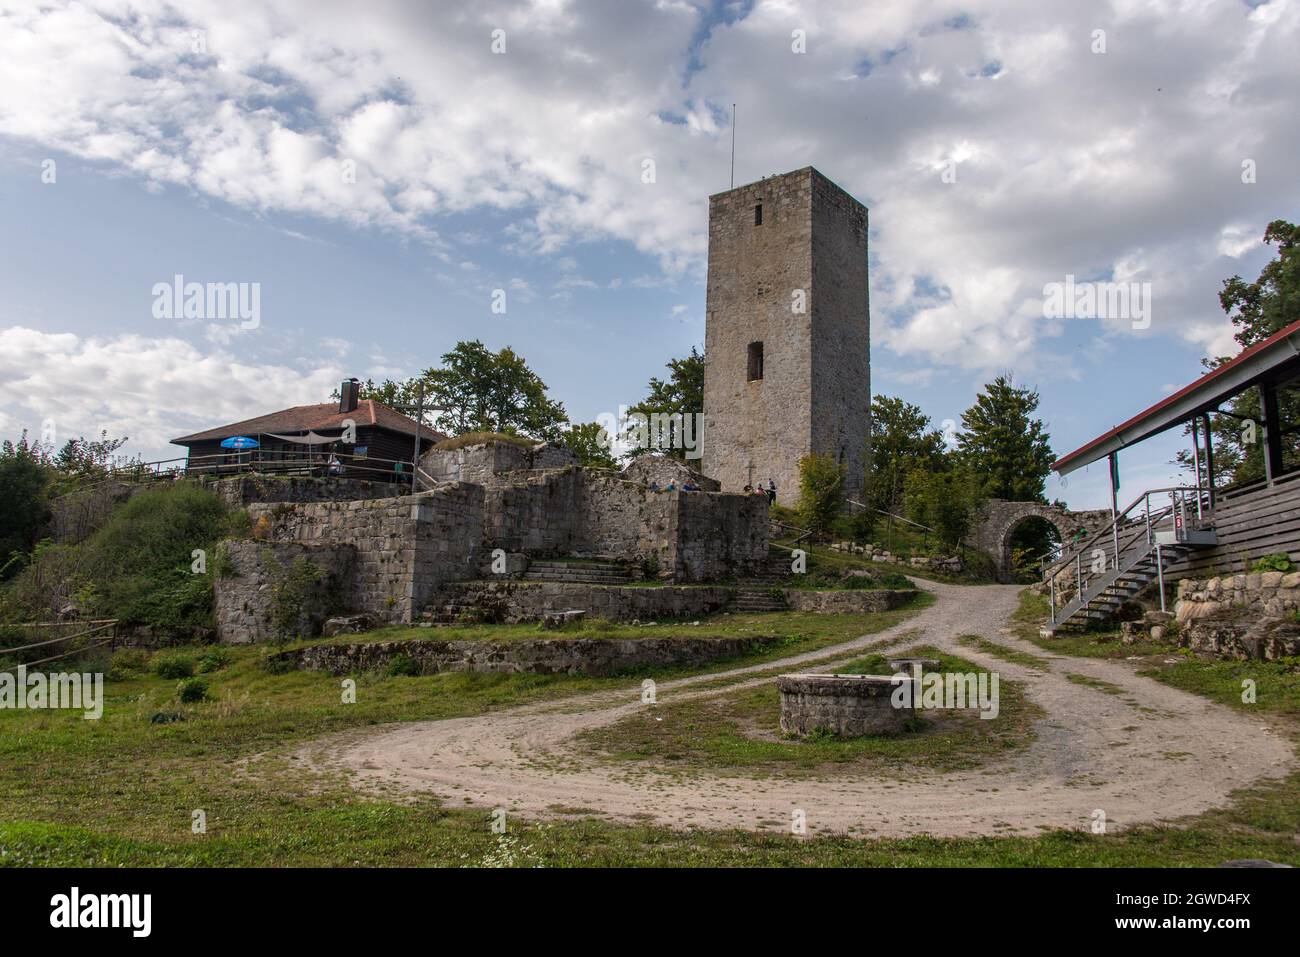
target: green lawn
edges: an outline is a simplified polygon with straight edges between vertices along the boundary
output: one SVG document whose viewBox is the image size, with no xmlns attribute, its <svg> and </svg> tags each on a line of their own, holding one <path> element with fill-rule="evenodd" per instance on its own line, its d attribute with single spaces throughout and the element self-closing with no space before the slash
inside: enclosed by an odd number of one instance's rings
<svg viewBox="0 0 1300 957">
<path fill-rule="evenodd" d="M 1232 858 L 1261 857 L 1300 865 L 1300 774 L 1241 793 L 1226 807 L 1183 822 L 1181 827 L 1140 827 L 1102 836 L 1064 830 L 1025 838 L 866 840 L 727 831 L 688 831 L 616 825 L 567 813 L 546 824 L 513 821 L 505 837 L 492 834 L 488 814 L 422 798 L 402 802 L 361 797 L 337 777 L 316 775 L 289 765 L 285 755 L 320 735 L 385 723 L 474 714 L 528 701 L 627 685 L 629 679 L 455 673 L 423 677 L 359 676 L 356 705 L 341 704 L 339 679 L 316 673 L 269 674 L 260 667 L 261 648 L 236 648 L 226 666 L 208 675 L 213 702 L 182 706 L 175 701 L 176 681 L 143 674 L 108 683 L 105 718 L 92 722 L 67 712 L 0 711 L 0 864 L 13 866 L 380 865 L 490 866 L 495 864 L 682 866 L 1104 866 L 1215 865 Z M 1181 661 L 1153 677 L 1293 727 L 1297 701 L 1294 663 L 1260 664 Z M 737 629 L 786 620 L 796 640 L 820 647 L 862 633 L 861 621 L 845 623 L 840 616 L 801 616 L 801 621 L 769 616 L 731 616 Z M 1241 675 L 1260 677 L 1258 705 L 1241 703 Z M 192 812 L 201 809 L 207 814 L 207 834 L 191 833 Z M 878 630 L 906 616 L 897 611 L 875 619 Z M 153 724 L 157 713 L 179 714 L 187 720 Z"/>
<path fill-rule="evenodd" d="M 914 728 L 896 735 L 841 739 L 829 736 L 801 740 L 782 736 L 780 729 L 780 696 L 773 681 L 703 699 L 668 704 L 640 711 L 616 723 L 584 734 L 581 739 L 594 751 L 617 763 L 644 762 L 658 771 L 729 773 L 793 776 L 913 776 L 919 771 L 941 772 L 972 769 L 1033 741 L 1032 723 L 1043 712 L 1025 699 L 1020 683 L 1001 680 L 999 721 L 985 721 L 972 713 L 921 717 Z M 884 656 L 875 654 L 836 669 L 836 673 L 891 674 Z M 917 653 L 939 658 L 944 672 L 982 672 L 976 665 L 927 647 Z"/>
</svg>

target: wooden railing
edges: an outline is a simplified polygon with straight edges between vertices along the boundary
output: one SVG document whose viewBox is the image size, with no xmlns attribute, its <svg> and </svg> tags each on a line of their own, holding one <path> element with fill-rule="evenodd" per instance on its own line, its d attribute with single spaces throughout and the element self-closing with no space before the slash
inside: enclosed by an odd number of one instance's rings
<svg viewBox="0 0 1300 957">
<path fill-rule="evenodd" d="M 76 622 L 52 622 L 20 623 L 6 627 L 42 629 L 47 628 L 90 626 L 73 634 L 34 642 L 23 645 L 0 648 L 0 659 L 15 653 L 59 645 L 80 639 L 93 638 L 91 642 L 34 661 L 20 663 L 27 668 L 81 654 L 99 647 L 107 647 L 111 650 L 115 645 L 118 619 L 100 619 Z M 19 665 L 15 664 L 0 669 L 0 671 L 12 671 Z"/>
</svg>

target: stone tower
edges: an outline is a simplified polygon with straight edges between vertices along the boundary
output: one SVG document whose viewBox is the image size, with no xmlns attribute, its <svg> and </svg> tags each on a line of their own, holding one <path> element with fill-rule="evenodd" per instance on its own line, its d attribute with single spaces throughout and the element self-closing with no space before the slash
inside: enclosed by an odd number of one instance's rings
<svg viewBox="0 0 1300 957">
<path fill-rule="evenodd" d="M 720 481 L 724 491 L 738 491 L 748 484 L 777 482 L 778 502 L 793 505 L 799 497 L 799 459 L 811 452 L 828 453 L 845 466 L 850 497 L 861 496 L 869 435 L 870 377 L 866 207 L 809 166 L 710 196 L 702 472 Z"/>
</svg>

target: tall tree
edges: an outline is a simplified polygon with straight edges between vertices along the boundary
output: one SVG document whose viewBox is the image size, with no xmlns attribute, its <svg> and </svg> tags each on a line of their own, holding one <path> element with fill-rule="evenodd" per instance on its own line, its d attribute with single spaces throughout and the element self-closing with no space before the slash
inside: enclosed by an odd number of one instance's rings
<svg viewBox="0 0 1300 957">
<path fill-rule="evenodd" d="M 909 473 L 914 470 L 942 471 L 945 467 L 944 441 L 941 433 L 928 427 L 931 420 L 916 406 L 896 397 L 878 395 L 873 398 L 871 409 L 871 452 L 867 474 L 868 504 L 877 509 L 898 514 L 904 506 L 904 493 Z"/>
<path fill-rule="evenodd" d="M 603 426 L 596 422 L 572 424 L 562 433 L 561 440 L 566 447 L 576 455 L 583 466 L 598 468 L 614 469 L 618 467 L 618 463 L 611 453 L 611 440 Z"/>
<path fill-rule="evenodd" d="M 667 380 L 651 377 L 648 385 L 646 398 L 628 409 L 629 414 L 639 414 L 648 418 L 657 414 L 668 426 L 657 435 L 639 436 L 629 433 L 632 454 L 648 449 L 656 449 L 676 458 L 685 459 L 687 440 L 692 444 L 699 444 L 701 430 L 697 427 L 684 436 L 678 435 L 681 419 L 675 417 L 702 414 L 704 385 L 704 355 L 693 348 L 688 356 L 670 360 L 666 367 L 671 372 Z M 638 438 L 646 438 L 644 444 Z"/>
<path fill-rule="evenodd" d="M 1262 240 L 1277 249 L 1277 256 L 1264 266 L 1255 282 L 1247 283 L 1237 274 L 1223 282 L 1219 303 L 1235 327 L 1234 339 L 1243 349 L 1259 343 L 1300 318 L 1300 227 L 1281 219 L 1269 223 Z M 1261 398 L 1258 387 L 1252 387 L 1226 403 L 1225 414 L 1211 416 L 1211 439 L 1214 449 L 1216 484 L 1252 482 L 1265 477 Z M 1279 411 L 1284 428 L 1300 425 L 1300 390 L 1292 387 L 1278 389 Z M 1300 433 L 1283 434 L 1284 459 L 1288 467 L 1300 464 Z M 1232 355 L 1203 358 L 1202 365 L 1210 371 L 1233 359 Z M 1193 467 L 1193 457 L 1187 450 L 1177 454 L 1177 462 L 1190 471 Z"/>
<path fill-rule="evenodd" d="M 0 528 L 0 580 L 10 577 L 20 569 L 38 541 L 49 518 L 48 488 L 55 471 L 47 461 L 40 443 L 29 443 L 26 430 L 16 443 L 6 440 L 0 448 Z"/>
<path fill-rule="evenodd" d="M 423 381 L 425 406 L 435 409 L 437 426 L 456 435 L 472 432 L 498 432 L 523 434 L 534 438 L 556 440 L 566 419 L 563 405 L 548 398 L 546 385 L 509 346 L 494 353 L 479 340 L 458 342 L 452 350 L 441 357 L 442 368 L 429 368 L 415 378 L 399 382 L 387 380 L 377 385 L 368 380 L 361 388 L 360 396 L 398 405 L 414 405 L 419 385 Z"/>
<path fill-rule="evenodd" d="M 959 434 L 957 456 L 960 467 L 971 474 L 983 496 L 1014 501 L 1044 501 L 1045 481 L 1054 458 L 1043 422 L 1032 417 L 1039 404 L 1038 392 L 1015 387 L 1010 375 L 999 375 L 977 398 L 975 404 L 962 414 L 963 432 Z"/>
</svg>

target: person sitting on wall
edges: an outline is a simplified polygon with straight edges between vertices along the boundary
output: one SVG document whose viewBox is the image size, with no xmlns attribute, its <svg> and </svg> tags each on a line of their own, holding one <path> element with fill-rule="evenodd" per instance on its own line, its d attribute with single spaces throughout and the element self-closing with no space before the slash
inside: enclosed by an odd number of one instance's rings
<svg viewBox="0 0 1300 957">
<path fill-rule="evenodd" d="M 665 491 L 672 492 L 677 491 L 676 482 L 670 480 L 665 488 Z"/>
<path fill-rule="evenodd" d="M 652 481 L 649 487 L 652 492 L 656 492 L 660 491 L 660 487 L 657 481 Z"/>
<path fill-rule="evenodd" d="M 682 491 L 687 492 L 694 492 L 700 490 L 699 486 L 687 480 L 682 487 Z"/>
<path fill-rule="evenodd" d="M 744 494 L 752 494 L 753 490 L 753 485 L 746 484 L 743 489 Z"/>
</svg>

